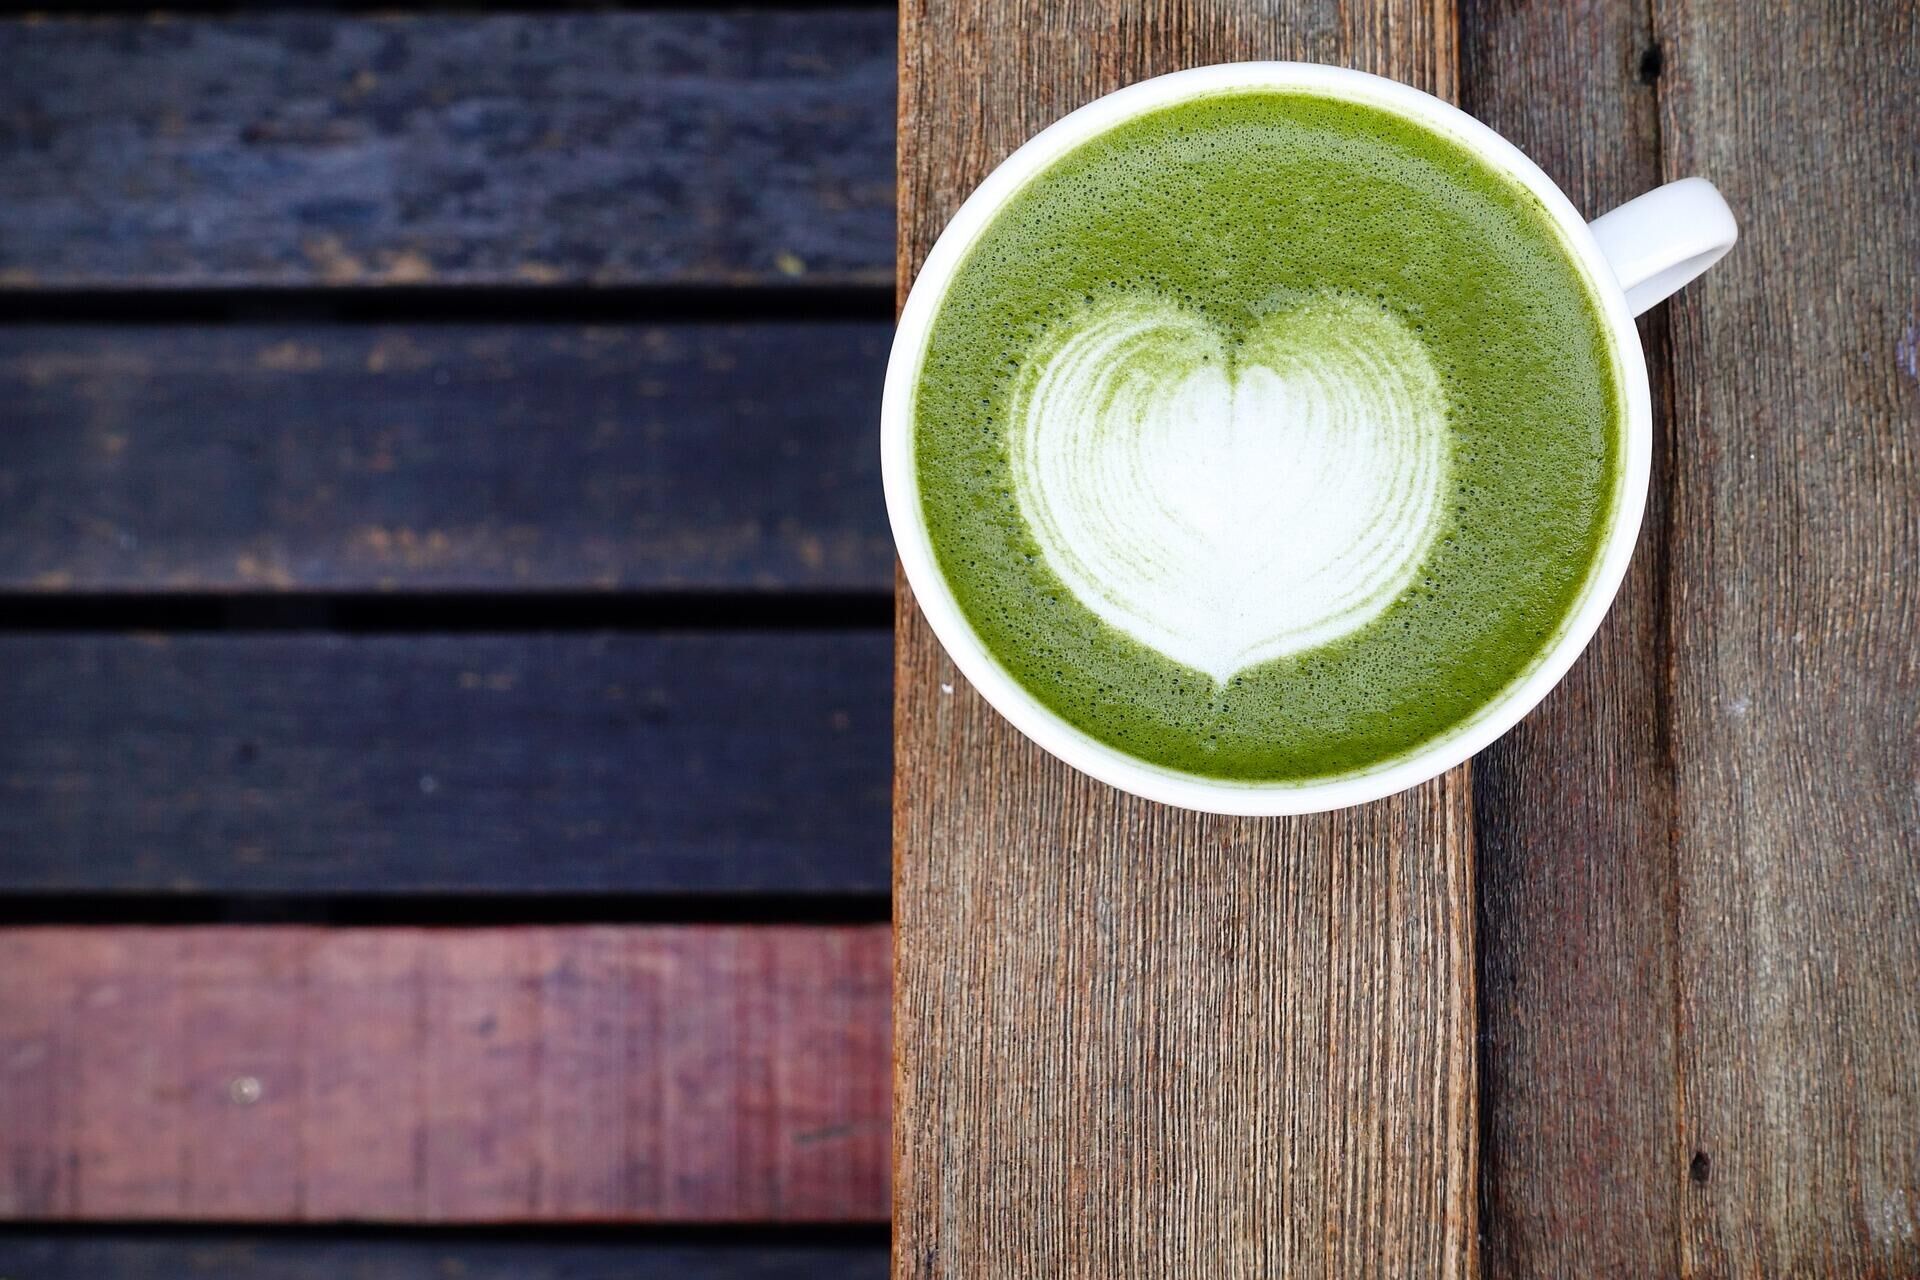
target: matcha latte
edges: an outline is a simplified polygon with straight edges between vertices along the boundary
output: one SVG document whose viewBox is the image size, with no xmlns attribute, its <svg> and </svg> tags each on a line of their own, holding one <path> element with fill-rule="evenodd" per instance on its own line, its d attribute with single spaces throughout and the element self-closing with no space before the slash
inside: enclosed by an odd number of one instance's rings
<svg viewBox="0 0 1920 1280">
<path fill-rule="evenodd" d="M 1370 769 L 1412 753 L 1466 721 L 1524 676 L 1559 632 L 1593 575 L 1619 488 L 1625 427 L 1619 364 L 1600 305 L 1551 218 L 1531 193 L 1456 141 L 1400 114 L 1307 91 L 1233 90 L 1149 111 L 1079 144 L 1013 193 L 971 245 L 938 303 L 912 397 L 912 463 L 933 557 L 967 623 L 1001 667 L 1039 702 L 1084 733 L 1148 764 L 1202 777 L 1252 782 L 1313 780 Z"/>
</svg>

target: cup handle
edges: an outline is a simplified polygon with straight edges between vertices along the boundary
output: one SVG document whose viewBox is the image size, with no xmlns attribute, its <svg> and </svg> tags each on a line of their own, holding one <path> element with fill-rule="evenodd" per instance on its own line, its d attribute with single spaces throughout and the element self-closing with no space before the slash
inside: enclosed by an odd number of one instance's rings
<svg viewBox="0 0 1920 1280">
<path fill-rule="evenodd" d="M 1638 316 L 1683 287 L 1719 260 L 1736 242 L 1738 231 L 1732 212 L 1715 187 L 1703 178 L 1692 177 L 1665 184 L 1620 206 L 1592 221 L 1589 227 L 1625 293 L 1631 313 Z"/>
</svg>

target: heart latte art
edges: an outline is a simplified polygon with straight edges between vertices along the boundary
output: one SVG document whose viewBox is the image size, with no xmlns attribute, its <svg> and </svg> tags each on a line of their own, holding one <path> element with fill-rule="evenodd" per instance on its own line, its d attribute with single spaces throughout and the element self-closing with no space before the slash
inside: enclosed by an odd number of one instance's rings
<svg viewBox="0 0 1920 1280">
<path fill-rule="evenodd" d="M 1374 619 L 1411 584 L 1441 526 L 1448 462 L 1445 394 L 1426 347 L 1405 322 L 1379 308 L 1336 294 L 1265 318 L 1235 343 L 1199 314 L 1166 302 L 1125 300 L 1101 304 L 1032 351 L 1016 384 L 1011 431 L 1012 472 L 1019 505 L 1053 571 L 1098 617 L 1173 660 L 1224 683 L 1243 668 L 1334 640 Z"/>
</svg>

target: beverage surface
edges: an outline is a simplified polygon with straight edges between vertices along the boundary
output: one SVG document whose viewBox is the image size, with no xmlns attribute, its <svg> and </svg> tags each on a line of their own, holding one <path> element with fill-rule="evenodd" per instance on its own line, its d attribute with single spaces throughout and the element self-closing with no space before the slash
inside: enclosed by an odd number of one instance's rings
<svg viewBox="0 0 1920 1280">
<path fill-rule="evenodd" d="M 1615 501 L 1623 430 L 1619 372 L 1599 307 L 1549 216 L 1524 188 L 1430 127 L 1365 104 L 1300 92 L 1240 91 L 1202 98 L 1138 116 L 1072 150 L 1012 196 L 974 243 L 938 308 L 914 397 L 914 462 L 935 557 L 970 625 L 1004 668 L 1043 703 L 1085 732 L 1151 764 L 1202 776 L 1253 781 L 1306 780 L 1366 769 L 1407 754 L 1464 721 L 1525 673 L 1560 628 L 1588 580 Z"/>
</svg>

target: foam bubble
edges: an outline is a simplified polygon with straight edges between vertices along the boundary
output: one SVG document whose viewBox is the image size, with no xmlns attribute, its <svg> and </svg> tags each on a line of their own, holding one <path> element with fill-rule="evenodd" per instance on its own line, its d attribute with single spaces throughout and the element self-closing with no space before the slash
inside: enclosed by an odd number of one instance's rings
<svg viewBox="0 0 1920 1280">
<path fill-rule="evenodd" d="M 1423 342 L 1403 320 L 1373 304 L 1329 292 L 1261 320 L 1235 343 L 1196 311 L 1162 299 L 1127 297 L 1096 303 L 1076 321 L 1056 325 L 1029 353 L 1014 387 L 1010 458 L 1017 501 L 1049 565 L 1081 602 L 1110 625 L 1221 685 L 1246 667 L 1335 640 L 1374 619 L 1411 584 L 1442 525 L 1448 469 L 1446 394 Z"/>
</svg>

